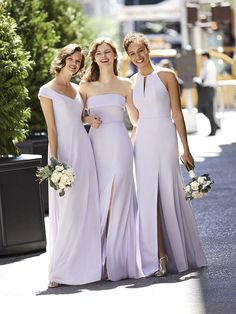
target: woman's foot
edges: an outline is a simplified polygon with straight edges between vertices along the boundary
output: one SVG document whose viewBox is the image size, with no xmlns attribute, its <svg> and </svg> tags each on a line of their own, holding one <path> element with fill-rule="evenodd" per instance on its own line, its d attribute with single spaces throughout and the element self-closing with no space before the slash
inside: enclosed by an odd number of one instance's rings
<svg viewBox="0 0 236 314">
<path fill-rule="evenodd" d="M 56 282 L 52 281 L 50 283 L 49 281 L 48 288 L 55 288 L 59 287 L 60 284 Z"/>
<path fill-rule="evenodd" d="M 159 270 L 154 273 L 154 276 L 157 277 L 162 277 L 166 275 L 167 273 L 167 266 L 168 258 L 165 254 L 165 256 L 161 257 L 159 263 Z"/>
<path fill-rule="evenodd" d="M 108 279 L 108 275 L 107 271 L 106 262 L 103 268 L 102 276 L 102 280 L 107 281 Z"/>
</svg>

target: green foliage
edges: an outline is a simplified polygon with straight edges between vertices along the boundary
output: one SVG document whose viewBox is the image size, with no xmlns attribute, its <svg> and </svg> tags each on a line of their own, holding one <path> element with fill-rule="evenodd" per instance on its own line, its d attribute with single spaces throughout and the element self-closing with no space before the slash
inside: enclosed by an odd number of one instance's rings
<svg viewBox="0 0 236 314">
<path fill-rule="evenodd" d="M 14 20 L 10 17 L 9 17 L 0 4 L 0 123 L 0 155 L 6 156 L 9 155 L 17 155 L 18 153 L 15 143 L 24 139 L 27 131 L 27 121 L 30 117 L 30 109 L 26 107 L 26 101 L 28 97 L 28 91 L 26 87 L 26 81 L 30 68 L 29 54 L 24 50 L 21 38 L 16 33 L 16 25 Z"/>
<path fill-rule="evenodd" d="M 56 32 L 60 39 L 57 44 L 57 48 L 60 48 L 70 43 L 74 42 L 79 43 L 82 47 L 86 49 L 90 44 L 93 39 L 94 39 L 95 35 L 93 31 L 88 18 L 84 16 L 81 5 L 77 2 L 73 0 L 44 0 L 44 7 L 48 15 L 48 21 L 54 21 Z"/>
<path fill-rule="evenodd" d="M 30 133 L 45 131 L 46 127 L 44 119 L 37 95 L 40 87 L 52 78 L 49 73 L 50 65 L 54 55 L 56 48 L 60 48 L 72 42 L 80 43 L 82 47 L 87 48 L 89 44 L 94 37 L 87 18 L 83 16 L 81 7 L 79 3 L 73 1 L 61 0 L 4 0 L 5 8 L 16 21 L 17 25 L 17 33 L 21 36 L 23 43 L 25 49 L 30 52 L 31 58 L 33 62 L 32 70 L 28 79 L 27 87 L 29 91 L 30 98 L 28 102 L 31 109 L 32 114 L 30 122 Z"/>
<path fill-rule="evenodd" d="M 27 82 L 27 87 L 29 91 L 30 98 L 28 102 L 31 109 L 30 132 L 32 133 L 46 129 L 45 123 L 38 99 L 37 95 L 40 86 L 44 84 L 48 80 L 51 61 L 55 52 L 55 46 L 59 39 L 55 32 L 54 23 L 47 20 L 47 14 L 44 9 L 44 1 L 40 0 L 20 0 L 16 1 L 12 0 L 5 0 L 5 5 L 6 9 L 15 20 L 17 24 L 17 33 L 21 36 L 24 47 L 30 54 L 33 62 L 32 69 Z"/>
</svg>

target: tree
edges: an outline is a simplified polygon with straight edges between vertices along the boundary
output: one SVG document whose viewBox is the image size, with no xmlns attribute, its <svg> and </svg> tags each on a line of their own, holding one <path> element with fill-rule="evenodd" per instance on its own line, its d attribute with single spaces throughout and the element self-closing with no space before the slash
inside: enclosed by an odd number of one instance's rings
<svg viewBox="0 0 236 314">
<path fill-rule="evenodd" d="M 37 96 L 39 88 L 50 79 L 49 68 L 56 48 L 60 48 L 72 42 L 80 43 L 83 48 L 87 48 L 94 37 L 94 35 L 89 25 L 88 19 L 83 15 L 81 6 L 73 1 L 61 0 L 4 0 L 5 8 L 16 21 L 17 25 L 17 33 L 21 36 L 25 49 L 30 52 L 31 58 L 34 63 L 29 77 L 27 86 L 29 90 L 30 99 L 28 103 L 31 108 L 32 116 L 30 122 L 30 133 L 41 132 L 46 130 L 46 126 Z"/>
<path fill-rule="evenodd" d="M 77 2 L 73 0 L 44 0 L 44 7 L 48 15 L 48 21 L 54 21 L 55 29 L 57 34 L 60 38 L 56 46 L 59 48 L 64 46 L 71 42 L 75 42 L 79 44 L 84 48 L 88 48 L 95 35 L 90 24 L 90 20 L 83 14 L 83 10 L 81 5 Z"/>
<path fill-rule="evenodd" d="M 5 0 L 5 8 L 16 21 L 17 25 L 17 33 L 21 36 L 24 47 L 29 53 L 33 62 L 32 69 L 27 82 L 27 87 L 29 91 L 30 98 L 27 102 L 31 109 L 30 132 L 31 134 L 39 131 L 45 131 L 46 127 L 41 108 L 40 107 L 37 95 L 38 93 L 39 87 L 48 81 L 50 65 L 55 52 L 55 45 L 59 40 L 59 36 L 57 36 L 55 31 L 54 22 L 47 20 L 48 16 L 44 8 L 44 0 L 20 0 L 16 1 L 12 0 Z"/>
<path fill-rule="evenodd" d="M 26 105 L 26 101 L 28 97 L 28 91 L 26 87 L 26 80 L 31 67 L 29 59 L 29 53 L 27 53 L 23 47 L 22 40 L 16 33 L 16 23 L 12 18 L 8 16 L 0 4 L 0 115 L 1 119 L 0 128 L 0 156 L 17 155 L 19 153 L 15 143 L 24 139 L 27 131 L 27 121 L 30 117 L 30 110 Z"/>
</svg>

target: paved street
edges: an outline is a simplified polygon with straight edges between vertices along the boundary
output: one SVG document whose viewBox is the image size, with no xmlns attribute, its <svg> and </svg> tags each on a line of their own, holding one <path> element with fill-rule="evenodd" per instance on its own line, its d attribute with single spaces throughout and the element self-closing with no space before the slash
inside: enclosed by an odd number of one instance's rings
<svg viewBox="0 0 236 314">
<path fill-rule="evenodd" d="M 190 146 L 196 161 L 196 173 L 200 175 L 207 172 L 215 182 L 210 193 L 205 198 L 192 202 L 202 242 L 208 261 L 208 267 L 199 271 L 172 275 L 160 279 L 154 278 L 145 278 L 138 280 L 125 280 L 117 282 L 101 282 L 80 286 L 62 286 L 56 289 L 47 289 L 47 253 L 38 253 L 30 255 L 6 258 L 0 258 L 0 310 L 1 314 L 15 313 L 80 313 L 84 314 L 89 313 L 107 314 L 125 313 L 206 314 L 230 314 L 236 313 L 236 252 L 235 248 L 236 238 L 236 195 L 235 191 L 236 181 L 236 112 L 231 111 L 224 114 L 220 119 L 221 129 L 214 137 L 207 137 L 209 126 L 207 119 L 201 114 L 197 115 L 198 134 L 189 135 Z M 185 170 L 182 168 L 186 184 L 189 179 Z M 47 226 L 48 220 L 46 216 L 45 221 Z"/>
</svg>

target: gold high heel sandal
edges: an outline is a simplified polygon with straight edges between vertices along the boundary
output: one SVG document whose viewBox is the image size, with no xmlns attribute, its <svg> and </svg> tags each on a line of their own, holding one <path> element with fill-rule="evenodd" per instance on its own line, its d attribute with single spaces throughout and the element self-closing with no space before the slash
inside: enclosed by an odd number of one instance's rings
<svg viewBox="0 0 236 314">
<path fill-rule="evenodd" d="M 161 257 L 159 263 L 159 270 L 154 273 L 154 276 L 157 277 L 162 277 L 166 275 L 167 273 L 167 266 L 168 258 L 165 254 L 165 256 Z"/>
<path fill-rule="evenodd" d="M 49 281 L 48 288 L 55 288 L 59 287 L 60 284 L 56 282 L 52 281 L 50 283 Z"/>
</svg>

